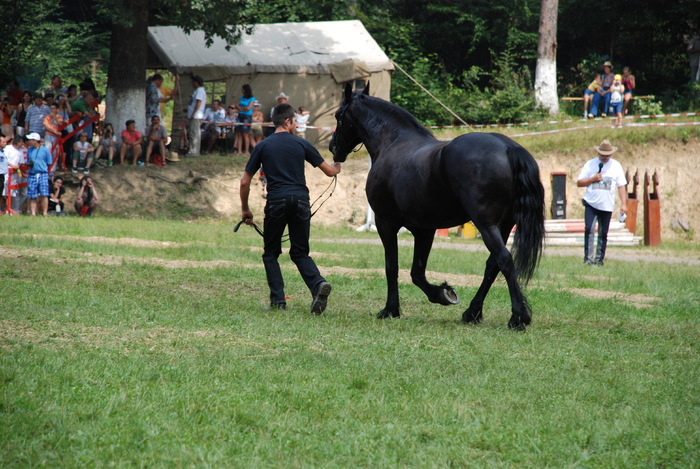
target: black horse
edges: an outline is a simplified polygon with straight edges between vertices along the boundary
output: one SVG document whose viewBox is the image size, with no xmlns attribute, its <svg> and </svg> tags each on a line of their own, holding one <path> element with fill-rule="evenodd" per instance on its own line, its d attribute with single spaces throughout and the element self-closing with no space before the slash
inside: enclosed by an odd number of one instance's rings
<svg viewBox="0 0 700 469">
<path fill-rule="evenodd" d="M 450 305 L 460 302 L 456 292 L 447 284 L 431 285 L 424 275 L 436 228 L 450 227 L 473 221 L 490 253 L 486 265 L 483 282 L 462 317 L 462 322 L 481 322 L 483 301 L 500 270 L 508 283 L 512 306 L 512 315 L 508 323 L 509 328 L 523 330 L 531 321 L 530 308 L 521 290 L 518 278 L 527 283 L 532 276 L 541 255 L 544 233 L 544 190 L 539 177 L 539 169 L 533 157 L 521 146 L 503 135 L 475 133 L 460 136 L 449 142 L 440 142 L 410 114 L 397 105 L 369 96 L 369 83 L 362 93 L 353 93 L 350 85 L 346 85 L 342 104 L 336 113 L 337 125 L 329 146 L 335 161 L 343 162 L 356 145 L 364 143 L 373 161 L 365 187 L 368 200 L 376 215 L 376 225 L 385 250 L 385 268 L 388 286 L 387 303 L 377 318 L 399 317 L 397 233 L 402 226 L 411 231 L 415 240 L 411 279 L 434 304 Z M 512 257 L 506 247 L 506 241 L 516 223 Z"/>
</svg>

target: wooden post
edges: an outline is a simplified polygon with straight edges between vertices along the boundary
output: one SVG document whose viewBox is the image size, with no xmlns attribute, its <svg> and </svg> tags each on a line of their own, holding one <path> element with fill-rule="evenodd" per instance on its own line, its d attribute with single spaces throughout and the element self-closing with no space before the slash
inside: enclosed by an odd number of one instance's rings
<svg viewBox="0 0 700 469">
<path fill-rule="evenodd" d="M 637 169 L 632 180 L 632 191 L 628 193 L 628 205 L 627 203 L 628 211 L 627 218 L 625 222 L 626 227 L 633 235 L 636 234 L 638 207 L 639 201 L 637 195 L 637 187 L 639 183 L 639 178 L 638 169 Z M 629 186 L 630 181 L 629 171 L 627 171 L 626 177 Z"/>
<path fill-rule="evenodd" d="M 647 246 L 660 246 L 661 242 L 660 217 L 660 203 L 658 191 L 659 178 L 656 170 L 652 177 L 653 188 L 651 194 L 649 191 L 649 179 L 648 172 L 645 172 L 645 195 L 644 218 L 644 244 Z"/>
</svg>

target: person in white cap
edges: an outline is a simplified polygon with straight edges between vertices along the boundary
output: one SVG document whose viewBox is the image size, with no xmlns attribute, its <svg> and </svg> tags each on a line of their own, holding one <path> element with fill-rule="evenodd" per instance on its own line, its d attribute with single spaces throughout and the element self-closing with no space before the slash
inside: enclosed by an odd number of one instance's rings
<svg viewBox="0 0 700 469">
<path fill-rule="evenodd" d="M 27 137 L 28 147 L 28 164 L 30 168 L 28 175 L 27 197 L 30 204 L 30 214 L 35 217 L 37 213 L 37 200 L 39 197 L 44 217 L 48 215 L 49 178 L 48 174 L 52 161 L 51 155 L 49 151 L 41 142 L 42 138 L 38 133 L 32 132 Z"/>
<path fill-rule="evenodd" d="M 617 190 L 621 199 L 620 216 L 621 221 L 627 214 L 627 182 L 624 172 L 620 163 L 611 157 L 618 149 L 607 140 L 603 140 L 600 145 L 594 148 L 598 153 L 598 157 L 590 160 L 585 164 L 577 178 L 577 187 L 587 187 L 583 200 L 585 211 L 584 264 L 591 265 L 603 265 L 607 243 L 607 235 L 615 201 L 615 191 Z M 597 219 L 598 225 L 598 237 L 597 246 L 594 247 L 595 235 L 593 227 Z"/>
</svg>

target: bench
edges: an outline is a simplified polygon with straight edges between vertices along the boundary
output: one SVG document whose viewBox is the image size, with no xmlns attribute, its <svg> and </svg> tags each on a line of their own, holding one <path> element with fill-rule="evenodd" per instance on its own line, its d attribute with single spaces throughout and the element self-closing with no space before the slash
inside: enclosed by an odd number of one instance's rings
<svg viewBox="0 0 700 469">
<path fill-rule="evenodd" d="M 583 101 L 583 97 L 562 97 L 561 100 L 569 103 L 567 107 L 570 107 L 567 110 L 568 114 L 573 112 L 573 106 L 574 106 L 576 102 Z M 633 95 L 632 99 L 648 99 L 651 97 L 647 96 L 637 96 Z"/>
</svg>

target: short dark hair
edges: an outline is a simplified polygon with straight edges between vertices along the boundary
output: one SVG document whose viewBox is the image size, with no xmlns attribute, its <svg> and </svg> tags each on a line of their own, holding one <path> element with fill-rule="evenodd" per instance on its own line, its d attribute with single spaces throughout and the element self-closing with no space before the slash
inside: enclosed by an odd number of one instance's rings
<svg viewBox="0 0 700 469">
<path fill-rule="evenodd" d="M 26 140 L 25 137 L 18 134 L 17 133 L 14 137 L 12 142 L 14 145 L 19 144 L 25 141 Z"/>
<path fill-rule="evenodd" d="M 151 81 L 159 80 L 163 80 L 162 74 L 156 73 L 151 77 Z"/>
<path fill-rule="evenodd" d="M 275 127 L 282 127 L 287 119 L 293 119 L 295 116 L 295 112 L 294 108 L 290 105 L 286 103 L 276 105 L 273 109 L 272 118 L 273 123 Z"/>
<path fill-rule="evenodd" d="M 135 123 L 135 121 L 136 120 L 130 119 L 128 120 L 127 120 L 125 124 L 127 128 L 130 124 Z"/>
<path fill-rule="evenodd" d="M 160 116 L 157 115 L 157 114 L 153 114 L 155 115 L 152 115 L 151 120 L 152 123 L 153 119 L 158 118 L 160 121 Z"/>
<path fill-rule="evenodd" d="M 201 76 L 196 75 L 192 75 L 192 80 L 193 82 L 197 82 L 200 86 L 203 86 L 204 82 L 204 81 Z"/>
</svg>

